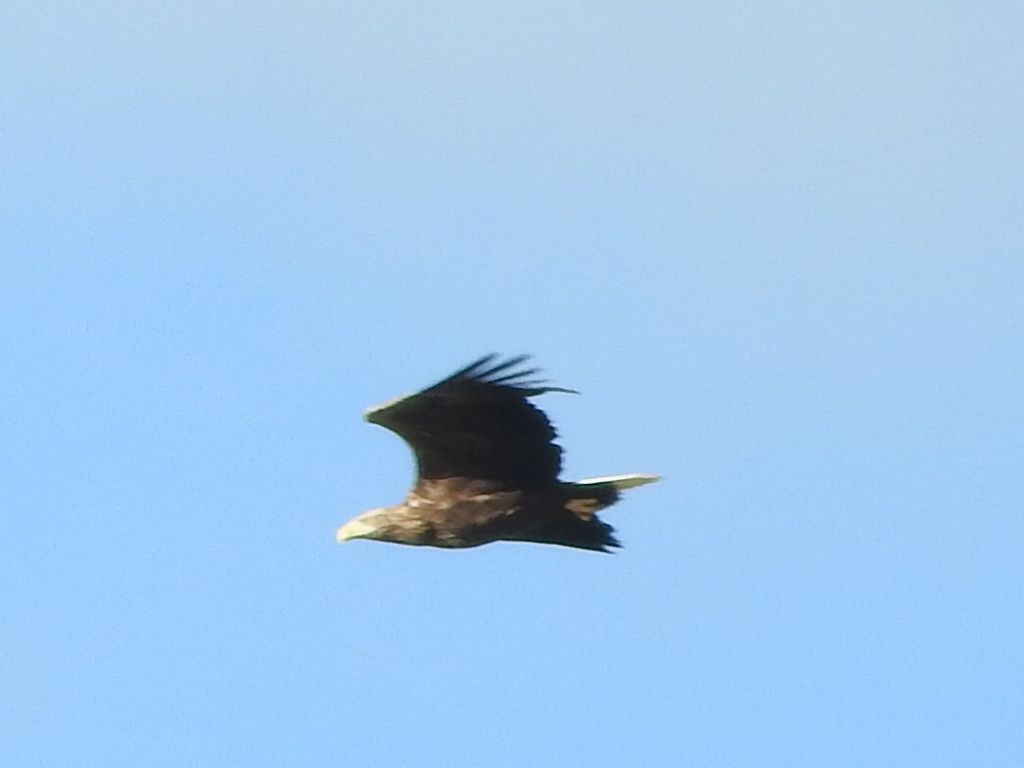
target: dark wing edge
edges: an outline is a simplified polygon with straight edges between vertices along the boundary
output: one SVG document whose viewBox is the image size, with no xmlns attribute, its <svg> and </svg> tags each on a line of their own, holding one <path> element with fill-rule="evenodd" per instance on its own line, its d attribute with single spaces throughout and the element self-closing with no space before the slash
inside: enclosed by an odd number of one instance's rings
<svg viewBox="0 0 1024 768">
<path fill-rule="evenodd" d="M 499 388 L 509 394 L 528 398 L 551 392 L 571 394 L 580 394 L 577 390 L 547 385 L 546 380 L 535 377 L 540 372 L 540 368 L 513 369 L 530 359 L 530 355 L 519 355 L 502 360 L 498 354 L 492 353 L 482 357 L 443 379 L 417 392 L 390 400 L 364 411 L 364 419 L 368 422 L 394 430 L 396 426 L 392 417 L 397 416 L 419 401 L 429 399 L 430 395 L 449 389 L 456 389 L 462 384 L 475 384 Z"/>
<path fill-rule="evenodd" d="M 539 368 L 522 367 L 530 356 L 520 355 L 503 359 L 493 353 L 480 358 L 438 382 L 414 394 L 392 400 L 365 412 L 364 420 L 388 429 L 404 439 L 416 455 L 420 479 L 450 476 L 465 476 L 523 485 L 531 485 L 554 480 L 560 471 L 561 448 L 554 443 L 556 434 L 545 414 L 527 399 L 550 391 L 577 394 L 575 390 L 551 386 L 538 376 Z"/>
<path fill-rule="evenodd" d="M 522 370 L 513 370 L 532 358 L 528 355 L 519 355 L 502 360 L 497 353 L 491 353 L 480 358 L 426 389 L 422 393 L 430 392 L 461 381 L 468 381 L 502 387 L 511 390 L 525 397 L 531 397 L 550 392 L 558 392 L 572 394 L 580 394 L 576 390 L 558 387 L 548 386 L 545 379 L 534 378 L 541 370 L 535 367 Z"/>
</svg>

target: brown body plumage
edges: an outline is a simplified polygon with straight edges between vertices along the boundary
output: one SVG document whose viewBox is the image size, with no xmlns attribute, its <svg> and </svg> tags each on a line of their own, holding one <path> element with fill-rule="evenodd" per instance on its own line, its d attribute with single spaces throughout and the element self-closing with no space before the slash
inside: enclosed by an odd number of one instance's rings
<svg viewBox="0 0 1024 768">
<path fill-rule="evenodd" d="M 527 399 L 549 391 L 572 392 L 548 386 L 532 378 L 536 370 L 514 370 L 527 358 L 519 357 L 499 362 L 489 355 L 417 394 L 368 410 L 366 420 L 390 429 L 407 441 L 416 455 L 419 477 L 403 504 L 366 512 L 338 529 L 337 539 L 366 538 L 408 544 L 461 549 L 500 540 L 548 543 L 600 551 L 619 546 L 611 527 L 599 519 L 596 513 L 616 502 L 621 490 L 657 480 L 653 475 L 626 475 L 573 482 L 560 481 L 561 448 L 553 442 L 556 434 L 546 416 Z"/>
</svg>

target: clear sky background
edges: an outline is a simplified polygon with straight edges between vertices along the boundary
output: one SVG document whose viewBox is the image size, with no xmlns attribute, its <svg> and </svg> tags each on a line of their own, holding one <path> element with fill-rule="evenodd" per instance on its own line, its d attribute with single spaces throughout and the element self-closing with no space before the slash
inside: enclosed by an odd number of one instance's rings
<svg viewBox="0 0 1024 768">
<path fill-rule="evenodd" d="M 0 8 L 0 761 L 6 766 L 948 766 L 1024 765 L 1024 53 L 1024 13 L 1018 3 L 229 3 L 14 2 Z M 614 556 L 514 543 L 456 552 L 332 540 L 340 522 L 405 495 L 413 462 L 399 439 L 361 421 L 362 408 L 427 384 L 487 351 L 534 353 L 552 382 L 583 391 L 539 400 L 561 431 L 569 478 L 641 470 L 666 476 L 607 513 L 626 546 Z"/>
</svg>

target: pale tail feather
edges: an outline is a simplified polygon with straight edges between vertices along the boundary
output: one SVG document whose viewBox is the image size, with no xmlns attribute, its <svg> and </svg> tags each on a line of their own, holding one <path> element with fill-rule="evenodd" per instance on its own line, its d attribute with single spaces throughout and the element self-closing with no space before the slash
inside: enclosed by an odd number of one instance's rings
<svg viewBox="0 0 1024 768">
<path fill-rule="evenodd" d="M 662 478 L 658 475 L 636 473 L 621 475 L 591 478 L 575 481 L 575 485 L 586 485 L 609 484 L 613 485 L 618 490 L 623 490 L 655 482 Z"/>
</svg>

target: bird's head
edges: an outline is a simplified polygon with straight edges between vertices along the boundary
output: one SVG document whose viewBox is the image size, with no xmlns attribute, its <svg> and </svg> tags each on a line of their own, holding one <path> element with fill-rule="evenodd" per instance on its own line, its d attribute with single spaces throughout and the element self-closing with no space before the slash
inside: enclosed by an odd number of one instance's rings
<svg viewBox="0 0 1024 768">
<path fill-rule="evenodd" d="M 402 544 L 419 545 L 433 543 L 433 528 L 430 523 L 414 510 L 402 505 L 393 507 L 373 509 L 358 516 L 341 526 L 335 533 L 336 541 L 343 542 L 352 539 L 368 539 Z"/>
<path fill-rule="evenodd" d="M 387 508 L 379 508 L 370 510 L 359 515 L 338 528 L 335 534 L 336 541 L 340 543 L 353 539 L 384 539 L 390 520 Z"/>
</svg>

